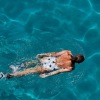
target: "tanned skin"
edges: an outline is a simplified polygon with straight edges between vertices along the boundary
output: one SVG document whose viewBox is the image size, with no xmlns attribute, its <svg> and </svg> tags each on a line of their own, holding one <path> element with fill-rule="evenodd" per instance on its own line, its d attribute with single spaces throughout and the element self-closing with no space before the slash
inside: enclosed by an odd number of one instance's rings
<svg viewBox="0 0 100 100">
<path fill-rule="evenodd" d="M 71 59 L 72 59 L 72 55 L 71 51 L 67 50 L 64 50 L 60 52 L 55 52 L 40 54 L 39 54 L 35 57 L 41 62 L 43 60 L 47 59 L 47 57 L 56 57 L 56 59 L 55 64 L 60 68 L 62 69 L 55 70 L 51 72 L 51 71 L 47 69 L 42 67 L 43 66 L 37 66 L 32 68 L 28 68 L 22 71 L 17 72 L 13 74 L 9 74 L 8 78 L 19 76 L 22 76 L 33 73 L 37 73 L 40 74 L 40 77 L 43 78 L 57 74 L 64 72 L 68 72 L 72 70 L 74 66 L 74 64 Z M 31 62 L 30 62 L 26 62 L 27 66 L 28 64 L 29 63 L 31 66 Z"/>
</svg>

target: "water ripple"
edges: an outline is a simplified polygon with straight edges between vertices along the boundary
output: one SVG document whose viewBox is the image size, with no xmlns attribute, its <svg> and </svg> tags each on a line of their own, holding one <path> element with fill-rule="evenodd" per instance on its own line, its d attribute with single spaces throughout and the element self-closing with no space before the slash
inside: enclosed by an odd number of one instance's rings
<svg viewBox="0 0 100 100">
<path fill-rule="evenodd" d="M 57 51 L 67 49 L 71 50 L 73 54 L 81 53 L 86 56 L 85 62 L 76 66 L 82 66 L 76 68 L 70 75 L 66 74 L 61 74 L 57 76 L 46 79 L 43 80 L 34 76 L 34 80 L 32 76 L 28 77 L 26 76 L 23 78 L 13 79 L 8 81 L 0 80 L 0 99 L 5 98 L 9 98 L 13 97 L 17 100 L 22 99 L 26 100 L 26 98 L 30 99 L 45 100 L 49 100 L 54 99 L 59 100 L 63 100 L 66 96 L 72 100 L 77 100 L 78 97 L 82 100 L 84 95 L 85 100 L 91 93 L 91 95 L 99 92 L 99 85 L 95 83 L 99 82 L 99 77 L 100 73 L 99 64 L 100 50 L 99 46 L 100 40 L 100 30 L 99 26 L 100 22 L 100 1 L 98 0 L 42 0 L 22 0 L 18 1 L 8 0 L 10 1 L 4 0 L 0 0 L 0 60 L 0 70 L 5 72 L 9 72 L 8 65 L 13 64 L 20 63 L 23 61 L 28 60 L 34 58 L 36 54 L 44 52 Z M 93 80 L 96 86 L 91 83 Z M 88 87 L 88 93 L 85 88 L 85 87 Z M 79 90 L 83 93 L 80 95 Z M 90 91 L 92 87 L 93 92 Z M 94 67 L 91 68 L 92 64 Z M 6 92 L 4 87 L 6 87 Z M 11 84 L 10 86 L 7 84 Z M 92 70 L 90 71 L 87 70 Z"/>
</svg>

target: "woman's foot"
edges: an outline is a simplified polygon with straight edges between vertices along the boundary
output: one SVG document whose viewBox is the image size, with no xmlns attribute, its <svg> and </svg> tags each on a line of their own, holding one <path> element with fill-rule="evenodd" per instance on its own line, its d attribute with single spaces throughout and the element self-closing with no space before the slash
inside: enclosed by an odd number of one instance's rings
<svg viewBox="0 0 100 100">
<path fill-rule="evenodd" d="M 7 74 L 6 77 L 8 79 L 12 78 L 14 76 L 10 74 Z"/>
<path fill-rule="evenodd" d="M 5 76 L 1 71 L 0 74 L 0 79 L 5 78 Z"/>
</svg>

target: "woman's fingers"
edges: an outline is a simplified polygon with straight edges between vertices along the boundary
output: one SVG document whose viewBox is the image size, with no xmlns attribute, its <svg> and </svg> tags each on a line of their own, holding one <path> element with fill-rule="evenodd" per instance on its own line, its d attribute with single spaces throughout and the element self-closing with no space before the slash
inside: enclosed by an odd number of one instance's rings
<svg viewBox="0 0 100 100">
<path fill-rule="evenodd" d="M 42 78 L 45 78 L 46 76 L 46 74 L 40 74 L 41 79 Z"/>
</svg>

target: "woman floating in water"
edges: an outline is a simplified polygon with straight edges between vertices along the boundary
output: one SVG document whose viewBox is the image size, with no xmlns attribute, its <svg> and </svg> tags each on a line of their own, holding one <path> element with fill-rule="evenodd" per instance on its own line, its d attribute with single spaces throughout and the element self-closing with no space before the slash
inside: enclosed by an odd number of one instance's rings
<svg viewBox="0 0 100 100">
<path fill-rule="evenodd" d="M 8 78 L 9 80 L 9 78 L 22 76 L 33 73 L 37 73 L 39 74 L 41 78 L 43 78 L 54 75 L 64 72 L 68 72 L 73 70 L 75 66 L 75 63 L 80 63 L 84 61 L 84 56 L 80 54 L 79 54 L 75 56 L 72 55 L 71 51 L 65 50 L 64 50 L 60 52 L 55 52 L 47 53 L 39 54 L 36 56 L 37 60 L 32 60 L 31 62 L 27 62 L 23 63 L 19 66 L 15 67 L 14 66 L 10 66 L 11 70 L 12 68 L 13 73 L 9 74 L 5 74 L 5 75 L 1 72 L 0 76 L 2 77 L 0 78 L 4 77 Z M 36 67 L 29 68 L 25 69 L 22 71 L 17 71 L 23 67 L 32 65 L 36 64 Z"/>
</svg>

